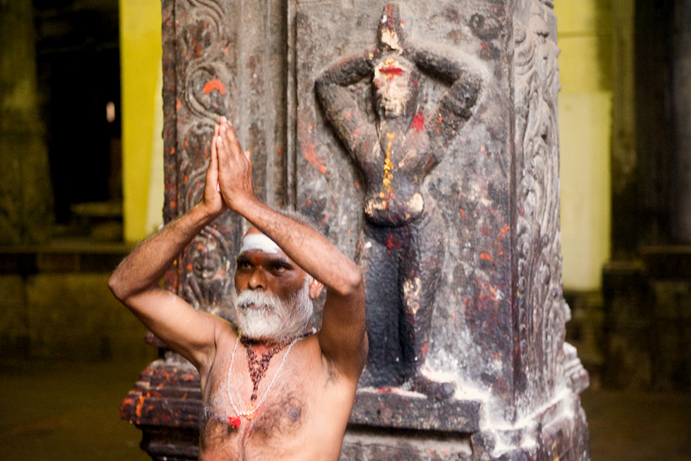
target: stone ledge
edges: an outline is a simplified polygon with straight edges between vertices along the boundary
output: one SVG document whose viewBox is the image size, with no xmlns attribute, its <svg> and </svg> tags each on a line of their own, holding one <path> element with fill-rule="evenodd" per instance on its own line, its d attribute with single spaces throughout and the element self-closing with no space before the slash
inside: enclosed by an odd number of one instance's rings
<svg viewBox="0 0 691 461">
<path fill-rule="evenodd" d="M 481 402 L 472 400 L 454 400 L 438 402 L 421 395 L 409 394 L 402 394 L 391 391 L 361 389 L 357 393 L 354 405 L 349 422 L 352 425 L 364 425 L 389 428 L 466 433 L 472 433 L 479 431 L 479 417 Z"/>
</svg>

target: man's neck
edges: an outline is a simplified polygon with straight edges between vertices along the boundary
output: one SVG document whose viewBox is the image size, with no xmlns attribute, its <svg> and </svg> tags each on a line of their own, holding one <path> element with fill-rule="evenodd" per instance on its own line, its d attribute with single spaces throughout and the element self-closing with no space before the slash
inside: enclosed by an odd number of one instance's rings
<svg viewBox="0 0 691 461">
<path fill-rule="evenodd" d="M 284 348 L 296 339 L 303 338 L 312 334 L 312 330 L 308 332 L 285 337 L 285 339 L 279 340 L 271 338 L 253 338 L 241 335 L 240 340 L 245 347 L 250 346 L 253 348 L 256 353 L 261 354 L 277 346 Z"/>
</svg>

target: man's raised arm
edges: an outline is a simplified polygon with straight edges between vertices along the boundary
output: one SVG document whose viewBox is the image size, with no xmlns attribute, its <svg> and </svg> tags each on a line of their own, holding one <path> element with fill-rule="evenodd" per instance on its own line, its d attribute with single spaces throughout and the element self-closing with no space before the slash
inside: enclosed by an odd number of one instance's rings
<svg viewBox="0 0 691 461">
<path fill-rule="evenodd" d="M 364 284 L 360 270 L 354 262 L 335 247 L 328 239 L 306 226 L 272 209 L 260 201 L 253 193 L 252 184 L 251 162 L 248 154 L 243 153 L 233 128 L 226 120 L 222 118 L 220 136 L 215 138 L 219 159 L 219 178 L 221 193 L 226 206 L 244 217 L 258 229 L 277 243 L 286 254 L 305 271 L 328 288 L 323 314 L 323 322 L 319 337 L 319 342 L 323 355 L 345 376 L 357 380 L 364 365 L 367 352 L 365 329 Z"/>
<path fill-rule="evenodd" d="M 222 213 L 224 208 L 220 195 L 216 190 L 218 171 L 218 162 L 216 149 L 212 148 L 210 164 L 207 174 L 203 200 L 184 215 L 169 224 L 156 234 L 138 245 L 126 259 L 121 263 L 110 278 L 108 283 L 115 296 L 127 306 L 151 331 L 171 348 L 189 360 L 199 369 L 211 363 L 214 350 L 216 326 L 222 321 L 216 317 L 196 310 L 181 298 L 159 287 L 159 283 L 165 272 L 188 243 L 206 226 Z"/>
</svg>

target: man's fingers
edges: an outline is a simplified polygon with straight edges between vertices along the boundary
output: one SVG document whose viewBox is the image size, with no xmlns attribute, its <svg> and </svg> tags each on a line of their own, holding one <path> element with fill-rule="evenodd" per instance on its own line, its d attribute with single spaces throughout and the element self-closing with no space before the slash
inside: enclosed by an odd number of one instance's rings
<svg viewBox="0 0 691 461">
<path fill-rule="evenodd" d="M 227 119 L 223 118 L 221 121 L 221 134 L 224 139 L 224 143 L 229 151 L 228 153 L 234 155 L 240 155 L 242 151 L 236 132 L 233 126 L 229 123 Z"/>
<path fill-rule="evenodd" d="M 218 153 L 219 161 L 223 161 L 227 155 L 227 154 L 222 136 L 218 136 L 214 138 L 215 145 L 216 143 L 216 148 Z"/>
<path fill-rule="evenodd" d="M 248 161 L 251 161 L 251 154 L 249 150 L 248 150 L 244 152 L 244 154 Z"/>
</svg>

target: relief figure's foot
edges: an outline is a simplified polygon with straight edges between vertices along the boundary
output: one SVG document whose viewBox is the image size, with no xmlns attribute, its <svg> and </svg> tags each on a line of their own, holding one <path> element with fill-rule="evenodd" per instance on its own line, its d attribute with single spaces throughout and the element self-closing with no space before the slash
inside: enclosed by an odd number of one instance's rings
<svg viewBox="0 0 691 461">
<path fill-rule="evenodd" d="M 454 396 L 456 387 L 454 383 L 450 382 L 438 382 L 427 377 L 420 373 L 411 379 L 411 390 L 427 395 L 428 397 L 439 401 L 448 400 Z"/>
</svg>

